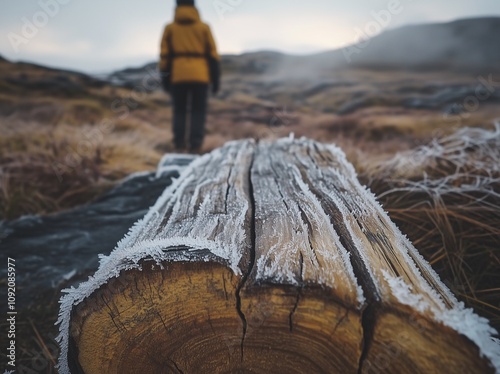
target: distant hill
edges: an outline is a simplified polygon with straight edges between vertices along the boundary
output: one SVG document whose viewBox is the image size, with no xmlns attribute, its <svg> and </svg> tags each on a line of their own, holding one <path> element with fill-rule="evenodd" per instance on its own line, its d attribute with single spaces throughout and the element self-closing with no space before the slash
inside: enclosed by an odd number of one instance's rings
<svg viewBox="0 0 500 374">
<path fill-rule="evenodd" d="M 101 88 L 108 84 L 106 81 L 100 80 L 85 74 L 73 71 L 47 67 L 27 62 L 11 62 L 5 59 L 0 56 L 0 80 L 3 93 L 31 94 L 50 95 L 69 97 L 85 96 L 90 88 Z"/>
<path fill-rule="evenodd" d="M 361 44 L 355 44 L 344 48 L 303 57 L 289 57 L 282 66 L 276 65 L 276 72 L 284 71 L 289 76 L 304 74 L 305 68 L 320 70 L 351 68 L 363 68 L 377 70 L 452 71 L 464 73 L 485 74 L 500 72 L 500 17 L 459 20 L 447 23 L 413 25 L 385 31 Z"/>
<path fill-rule="evenodd" d="M 357 68 L 392 70 L 415 70 L 436 71 L 443 70 L 479 74 L 486 74 L 500 72 L 500 17 L 457 20 L 447 23 L 413 25 L 385 31 L 374 37 L 364 47 L 353 45 L 345 49 L 339 49 L 312 55 L 300 56 L 293 56 L 271 51 L 263 51 L 233 55 L 222 55 L 222 70 L 226 73 L 249 74 L 268 74 L 277 79 L 286 79 L 316 77 L 322 72 L 329 73 L 334 69 Z M 157 62 L 138 68 L 130 68 L 113 73 L 108 77 L 113 83 L 132 86 L 141 80 L 147 69 L 156 69 Z M 355 49 L 360 53 L 348 53 Z M 350 61 L 346 58 L 346 54 L 350 56 Z"/>
<path fill-rule="evenodd" d="M 376 70 L 451 71 L 478 74 L 500 73 L 500 17 L 490 17 L 459 20 L 447 23 L 413 25 L 384 31 L 371 39 L 364 46 L 360 44 L 312 55 L 294 56 L 272 51 L 264 51 L 222 56 L 222 70 L 225 75 L 268 75 L 271 80 L 292 80 L 296 78 L 304 80 L 313 80 L 322 79 L 323 72 L 328 77 L 334 69 L 361 68 Z M 53 69 L 23 62 L 11 63 L 0 55 L 0 62 L 5 69 L 0 75 L 7 83 L 19 87 L 27 86 L 47 89 L 64 87 L 68 91 L 81 90 L 89 86 L 102 86 L 104 80 L 116 85 L 132 88 L 139 86 L 146 74 L 156 74 L 157 62 L 152 62 L 143 66 L 124 69 L 105 76 L 90 76 L 75 72 L 58 69 Z M 25 79 L 26 72 L 37 75 L 36 84 Z"/>
<path fill-rule="evenodd" d="M 448 23 L 406 26 L 384 32 L 372 38 L 365 48 L 360 48 L 358 53 L 351 54 L 352 65 L 358 67 L 392 69 L 435 70 L 449 69 L 458 71 L 487 72 L 500 71 L 500 17 L 458 20 Z M 345 58 L 343 49 L 319 55 L 325 58 L 331 58 L 342 62 Z"/>
</svg>

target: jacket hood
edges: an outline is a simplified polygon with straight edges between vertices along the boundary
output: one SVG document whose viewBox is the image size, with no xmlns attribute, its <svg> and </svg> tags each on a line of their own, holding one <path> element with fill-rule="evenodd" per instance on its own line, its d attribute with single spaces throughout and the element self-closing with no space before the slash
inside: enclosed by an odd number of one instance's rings
<svg viewBox="0 0 500 374">
<path fill-rule="evenodd" d="M 175 15 L 175 22 L 183 24 L 188 23 L 200 22 L 200 18 L 198 10 L 193 6 L 179 6 L 176 8 Z"/>
</svg>

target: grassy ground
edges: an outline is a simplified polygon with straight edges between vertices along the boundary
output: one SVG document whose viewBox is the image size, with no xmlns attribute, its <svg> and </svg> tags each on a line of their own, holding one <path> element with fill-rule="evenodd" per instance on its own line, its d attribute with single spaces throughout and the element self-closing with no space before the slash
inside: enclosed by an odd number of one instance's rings
<svg viewBox="0 0 500 374">
<path fill-rule="evenodd" d="M 142 88 L 128 89 L 113 87 L 75 75 L 22 64 L 16 65 L 0 62 L 5 67 L 0 74 L 3 89 L 0 95 L 0 219 L 13 219 L 25 214 L 47 214 L 88 202 L 131 172 L 153 169 L 163 154 L 172 150 L 170 97 L 159 91 L 142 92 Z M 403 98 L 424 94 L 436 85 L 473 84 L 474 78 L 451 75 L 348 71 L 336 73 L 332 78 L 338 83 L 305 85 L 295 81 L 275 82 L 261 76 L 245 76 L 243 80 L 229 74 L 225 77 L 222 92 L 211 101 L 204 152 L 222 146 L 227 140 L 247 138 L 279 138 L 293 132 L 298 136 L 305 136 L 325 142 L 335 142 L 343 147 L 353 163 L 360 167 L 358 160 L 389 157 L 398 151 L 407 150 L 424 143 L 436 135 L 447 133 L 464 126 L 484 126 L 500 115 L 500 107 L 484 102 L 472 113 L 446 118 L 440 110 L 414 109 L 402 106 Z M 341 116 L 335 112 L 350 103 L 358 103 Z"/>
<path fill-rule="evenodd" d="M 488 130 L 473 128 L 464 128 L 451 135 L 436 139 L 430 144 L 399 155 L 391 159 L 366 168 L 361 178 L 377 196 L 391 217 L 430 263 L 454 294 L 467 305 L 472 307 L 480 314 L 488 318 L 493 326 L 500 332 L 500 241 L 500 123 Z"/>
<path fill-rule="evenodd" d="M 5 90 L 0 96 L 0 174 L 0 219 L 13 219 L 26 214 L 47 214 L 88 202 L 131 172 L 154 169 L 162 154 L 169 150 L 170 136 L 167 125 L 170 120 L 170 111 L 166 110 L 168 102 L 167 97 L 161 93 L 150 93 L 143 101 L 135 100 L 134 91 L 78 81 L 73 75 L 64 74 L 67 93 L 62 95 L 60 91 L 47 92 L 44 81 L 57 82 L 60 73 L 47 71 L 42 81 L 37 81 L 36 71 L 44 69 L 32 67 L 28 76 L 22 64 L 9 76 L 30 82 L 30 87 L 24 87 L 17 82 L 10 84 L 4 82 Z M 66 83 L 71 78 L 77 82 L 73 84 Z"/>
<path fill-rule="evenodd" d="M 224 144 L 227 140 L 246 138 L 279 138 L 290 133 L 340 145 L 358 170 L 361 180 L 375 192 L 392 218 L 439 273 L 441 277 L 460 299 L 500 328 L 500 232 L 499 133 L 460 132 L 454 137 L 446 137 L 464 128 L 492 128 L 493 119 L 500 117 L 500 106 L 484 102 L 474 111 L 450 118 L 437 109 L 413 109 L 402 106 L 402 95 L 424 94 L 428 83 L 453 84 L 457 82 L 473 84 L 475 77 L 459 77 L 446 74 L 376 73 L 364 71 L 348 71 L 336 75 L 339 85 L 320 89 L 308 87 L 292 82 L 272 83 L 260 77 L 245 76 L 245 80 L 229 75 L 225 76 L 222 93 L 211 101 L 204 151 L 209 151 Z M 0 219 L 14 219 L 26 214 L 49 214 L 87 203 L 110 188 L 120 179 L 133 172 L 154 169 L 163 154 L 172 150 L 170 99 L 159 90 L 142 95 L 139 91 L 103 85 L 78 76 L 22 65 L 14 67 L 0 65 Z M 45 301 L 27 312 L 21 330 L 20 361 L 27 372 L 52 372 L 57 348 L 54 342 L 58 292 L 43 296 Z M 357 106 L 340 115 L 338 110 L 357 100 Z M 55 82 L 61 85 L 58 89 L 49 89 Z"/>
</svg>

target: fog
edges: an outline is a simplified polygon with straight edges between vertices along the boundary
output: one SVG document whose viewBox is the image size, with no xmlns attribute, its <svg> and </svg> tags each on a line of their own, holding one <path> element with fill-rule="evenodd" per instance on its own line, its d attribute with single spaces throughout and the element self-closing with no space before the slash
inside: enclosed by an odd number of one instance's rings
<svg viewBox="0 0 500 374">
<path fill-rule="evenodd" d="M 333 50 L 344 47 L 364 37 L 367 29 L 370 36 L 406 25 L 448 21 L 482 15 L 500 15 L 500 9 L 496 0 L 479 0 L 472 2 L 465 0 L 421 0 L 417 1 L 403 0 L 386 1 L 380 0 L 362 0 L 354 2 L 333 2 L 329 0 L 313 0 L 306 3 L 278 0 L 271 2 L 264 0 L 241 0 L 235 1 L 221 0 L 205 2 L 198 0 L 202 20 L 210 24 L 221 54 L 237 54 L 248 51 L 271 50 L 290 54 L 301 55 Z M 94 72 L 110 71 L 128 66 L 140 65 L 158 58 L 160 37 L 164 25 L 173 18 L 174 1 L 158 0 L 107 2 L 92 0 L 81 2 L 70 0 L 4 0 L 0 14 L 0 54 L 13 61 L 26 60 L 51 66 Z"/>
</svg>

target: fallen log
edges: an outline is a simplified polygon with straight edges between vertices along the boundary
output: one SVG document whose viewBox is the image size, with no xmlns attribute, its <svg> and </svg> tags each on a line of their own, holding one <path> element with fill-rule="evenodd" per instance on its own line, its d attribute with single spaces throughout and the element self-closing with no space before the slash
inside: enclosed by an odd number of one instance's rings
<svg viewBox="0 0 500 374">
<path fill-rule="evenodd" d="M 61 300 L 59 369 L 61 373 L 225 373 L 229 372 L 280 373 L 428 373 L 481 373 L 499 371 L 500 353 L 488 322 L 462 306 L 406 238 L 402 235 L 370 193 L 360 185 L 352 166 L 338 148 L 304 139 L 296 140 L 290 138 L 271 143 L 235 142 L 195 160 L 163 195 L 142 221 L 135 225 L 109 257 L 103 257 L 97 273 L 77 288 L 68 290 Z"/>
</svg>

